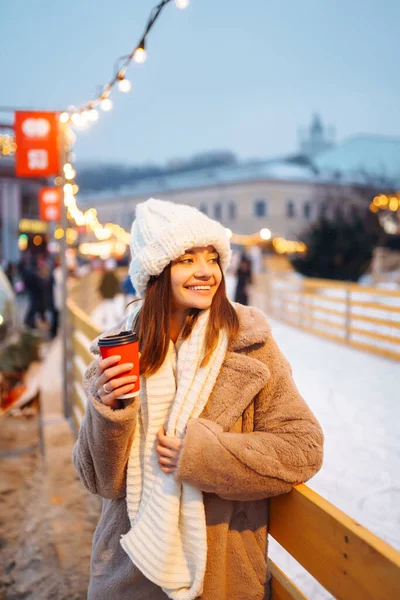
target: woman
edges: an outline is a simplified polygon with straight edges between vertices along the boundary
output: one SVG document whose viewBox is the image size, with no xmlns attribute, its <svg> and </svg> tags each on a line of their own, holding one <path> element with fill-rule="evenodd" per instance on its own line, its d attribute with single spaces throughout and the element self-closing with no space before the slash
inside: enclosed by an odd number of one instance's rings
<svg viewBox="0 0 400 600">
<path fill-rule="evenodd" d="M 295 387 L 289 365 L 277 347 L 265 317 L 257 310 L 228 302 L 223 274 L 230 261 L 230 246 L 222 226 L 191 207 L 152 199 L 138 205 L 131 233 L 131 279 L 143 303 L 137 303 L 130 319 L 114 331 L 134 327 L 140 339 L 141 396 L 126 404 L 117 398 L 131 391 L 136 378 L 124 376 L 132 364 L 117 365 L 118 356 L 94 361 L 84 377 L 89 402 L 74 451 L 74 464 L 87 489 L 103 498 L 102 514 L 94 538 L 88 598 L 95 600 L 159 600 L 169 598 L 180 600 L 259 600 L 268 598 L 267 544 L 268 498 L 285 492 L 314 475 L 321 466 L 323 437 L 320 426 Z M 91 349 L 98 352 L 96 340 Z"/>
<path fill-rule="evenodd" d="M 102 300 L 93 310 L 90 317 L 101 329 L 105 330 L 114 326 L 124 315 L 124 299 L 122 294 L 121 283 L 116 273 L 117 265 L 115 259 L 109 258 L 103 263 L 102 268 L 103 272 L 98 289 L 99 294 Z"/>
</svg>

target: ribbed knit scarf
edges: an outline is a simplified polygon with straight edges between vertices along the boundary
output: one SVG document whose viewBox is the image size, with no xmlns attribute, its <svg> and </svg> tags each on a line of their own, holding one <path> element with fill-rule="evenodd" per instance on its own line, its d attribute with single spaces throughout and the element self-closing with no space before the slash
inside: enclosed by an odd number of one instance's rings
<svg viewBox="0 0 400 600">
<path fill-rule="evenodd" d="M 203 410 L 211 393 L 227 351 L 227 334 L 221 332 L 215 349 L 206 366 L 200 367 L 204 354 L 205 335 L 209 316 L 208 310 L 200 314 L 189 338 L 183 341 L 176 357 L 175 348 L 172 342 L 164 362 L 156 373 L 147 377 L 141 377 L 140 408 L 127 469 L 127 507 L 132 529 L 120 539 L 121 545 L 132 561 L 147 578 L 162 588 L 169 598 L 176 600 L 193 600 L 202 594 L 207 554 L 206 526 L 202 492 L 188 484 L 178 483 L 172 474 L 166 474 L 161 471 L 156 450 L 158 429 L 165 426 L 167 436 L 183 438 L 188 420 L 199 416 Z"/>
</svg>

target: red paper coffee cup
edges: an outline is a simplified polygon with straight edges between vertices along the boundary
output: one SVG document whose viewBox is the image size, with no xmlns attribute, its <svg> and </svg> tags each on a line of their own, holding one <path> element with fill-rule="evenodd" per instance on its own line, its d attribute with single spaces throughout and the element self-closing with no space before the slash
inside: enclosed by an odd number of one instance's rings
<svg viewBox="0 0 400 600">
<path fill-rule="evenodd" d="M 125 399 L 137 396 L 140 392 L 140 377 L 139 354 L 139 347 L 137 334 L 131 331 L 123 331 L 118 334 L 111 335 L 100 338 L 98 343 L 101 355 L 103 359 L 120 354 L 121 358 L 117 365 L 127 363 L 133 363 L 133 367 L 129 372 L 125 372 L 115 378 L 131 376 L 136 375 L 138 379 L 134 382 L 134 388 L 132 392 L 120 396 L 119 399 Z"/>
</svg>

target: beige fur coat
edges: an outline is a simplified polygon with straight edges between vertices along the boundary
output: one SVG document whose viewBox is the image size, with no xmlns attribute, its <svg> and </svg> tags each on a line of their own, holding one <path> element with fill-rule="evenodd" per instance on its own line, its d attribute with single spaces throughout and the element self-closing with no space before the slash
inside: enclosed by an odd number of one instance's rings
<svg viewBox="0 0 400 600">
<path fill-rule="evenodd" d="M 320 426 L 295 386 L 289 365 L 274 341 L 265 317 L 256 309 L 235 304 L 241 328 L 229 350 L 210 398 L 200 418 L 189 422 L 178 468 L 178 477 L 203 491 L 207 525 L 208 555 L 202 600 L 263 600 L 269 598 L 267 560 L 268 498 L 288 491 L 295 485 L 311 478 L 321 467 L 323 451 L 323 435 Z M 80 478 L 89 491 L 103 498 L 102 514 L 93 539 L 90 585 L 88 595 L 89 600 L 166 600 L 167 596 L 136 569 L 119 544 L 120 536 L 130 529 L 125 498 L 126 468 L 133 437 L 139 400 L 122 410 L 112 410 L 99 402 L 94 386 L 97 359 L 88 369 L 84 381 L 88 397 L 87 409 L 73 453 L 73 460 Z"/>
</svg>

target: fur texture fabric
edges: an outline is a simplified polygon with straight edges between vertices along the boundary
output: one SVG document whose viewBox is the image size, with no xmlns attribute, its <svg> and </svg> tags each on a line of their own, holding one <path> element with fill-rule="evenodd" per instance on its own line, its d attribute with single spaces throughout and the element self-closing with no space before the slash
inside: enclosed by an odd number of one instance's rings
<svg viewBox="0 0 400 600">
<path fill-rule="evenodd" d="M 189 421 L 176 477 L 202 490 L 206 517 L 208 555 L 202 600 L 265 600 L 269 598 L 269 577 L 267 563 L 268 498 L 291 490 L 294 485 L 305 482 L 321 468 L 323 453 L 323 434 L 320 426 L 295 386 L 289 365 L 273 338 L 264 315 L 256 309 L 235 304 L 240 324 L 239 333 L 229 349 L 210 398 L 200 418 Z M 73 460 L 80 478 L 89 491 L 103 497 L 103 510 L 93 541 L 89 600 L 166 600 L 167 596 L 136 569 L 119 544 L 119 538 L 129 530 L 125 496 L 127 463 L 135 430 L 138 398 L 122 410 L 113 410 L 99 402 L 95 385 L 97 358 L 88 369 L 83 382 L 88 395 L 87 409 L 74 450 Z M 96 352 L 96 340 L 91 347 Z"/>
</svg>

